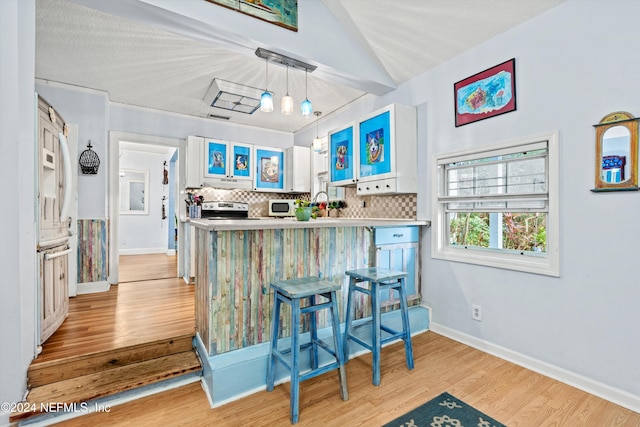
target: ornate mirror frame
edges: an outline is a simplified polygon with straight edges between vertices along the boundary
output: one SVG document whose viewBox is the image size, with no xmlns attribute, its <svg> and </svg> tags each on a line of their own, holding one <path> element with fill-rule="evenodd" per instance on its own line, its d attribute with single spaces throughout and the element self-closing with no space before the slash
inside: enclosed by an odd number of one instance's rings
<svg viewBox="0 0 640 427">
<path fill-rule="evenodd" d="M 640 118 L 636 118 L 628 112 L 619 111 L 606 115 L 597 125 L 593 125 L 596 129 L 595 188 L 591 190 L 595 192 L 614 191 L 638 191 L 638 122 Z M 628 142 L 624 141 L 628 135 Z M 606 135 L 613 136 L 617 136 L 610 138 Z"/>
</svg>

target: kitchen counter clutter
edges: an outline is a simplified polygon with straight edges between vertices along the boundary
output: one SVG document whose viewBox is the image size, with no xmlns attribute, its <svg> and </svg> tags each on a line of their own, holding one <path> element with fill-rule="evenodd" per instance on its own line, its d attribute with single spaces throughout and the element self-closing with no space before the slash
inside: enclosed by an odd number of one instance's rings
<svg viewBox="0 0 640 427">
<path fill-rule="evenodd" d="M 344 227 L 374 227 L 397 226 L 429 226 L 431 222 L 427 220 L 405 219 L 373 218 L 319 218 L 306 221 L 298 221 L 294 218 L 252 218 L 244 220 L 223 220 L 191 219 L 191 224 L 199 228 L 215 231 L 242 230 L 294 229 L 317 228 Z"/>
</svg>

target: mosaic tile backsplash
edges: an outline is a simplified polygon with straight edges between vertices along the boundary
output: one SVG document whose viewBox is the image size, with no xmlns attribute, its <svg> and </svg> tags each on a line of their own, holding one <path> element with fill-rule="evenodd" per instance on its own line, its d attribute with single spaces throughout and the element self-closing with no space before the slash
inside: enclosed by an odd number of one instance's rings
<svg viewBox="0 0 640 427">
<path fill-rule="evenodd" d="M 351 218 L 384 218 L 415 219 L 417 214 L 416 199 L 416 194 L 406 194 L 371 196 L 357 196 L 355 187 L 345 187 L 345 200 L 347 207 L 339 210 L 338 217 Z M 194 194 L 203 196 L 205 201 L 227 201 L 244 202 L 249 204 L 249 217 L 263 217 L 268 216 L 268 199 L 294 199 L 301 198 L 310 200 L 312 196 L 308 193 L 297 194 L 279 193 L 269 193 L 240 190 L 233 190 L 209 188 L 191 190 Z M 324 200 L 324 196 L 320 196 L 319 200 Z"/>
</svg>

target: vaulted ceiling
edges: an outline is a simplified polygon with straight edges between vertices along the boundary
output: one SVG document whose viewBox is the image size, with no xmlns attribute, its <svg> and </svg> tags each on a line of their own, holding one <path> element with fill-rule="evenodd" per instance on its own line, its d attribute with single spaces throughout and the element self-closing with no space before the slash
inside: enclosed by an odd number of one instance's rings
<svg viewBox="0 0 640 427">
<path fill-rule="evenodd" d="M 228 122 L 288 132 L 294 132 L 314 124 L 314 119 L 299 114 L 299 106 L 305 96 L 305 72 L 290 68 L 287 87 L 286 67 L 269 64 L 267 83 L 265 61 L 254 54 L 256 48 L 261 47 L 315 65 L 317 69 L 307 75 L 307 92 L 315 110 L 327 115 L 368 94 L 382 95 L 443 62 L 555 6 L 565 0 L 299 0 L 298 31 L 295 32 L 203 0 L 36 0 L 36 78 L 104 91 L 115 102 L 202 117 L 212 115 L 229 117 Z M 275 112 L 264 113 L 259 110 L 250 115 L 212 107 L 203 100 L 214 78 L 274 92 Z M 294 113 L 287 117 L 279 112 L 279 100 L 287 91 L 294 99 Z"/>
</svg>

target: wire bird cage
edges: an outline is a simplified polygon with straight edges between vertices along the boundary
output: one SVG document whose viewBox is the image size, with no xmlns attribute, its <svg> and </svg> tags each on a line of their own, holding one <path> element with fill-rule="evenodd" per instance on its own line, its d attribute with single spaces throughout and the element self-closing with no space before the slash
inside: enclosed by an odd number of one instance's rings
<svg viewBox="0 0 640 427">
<path fill-rule="evenodd" d="M 97 174 L 100 163 L 99 158 L 95 151 L 92 150 L 91 140 L 90 139 L 87 145 L 87 149 L 82 152 L 80 156 L 79 161 L 80 167 L 83 174 Z"/>
</svg>

